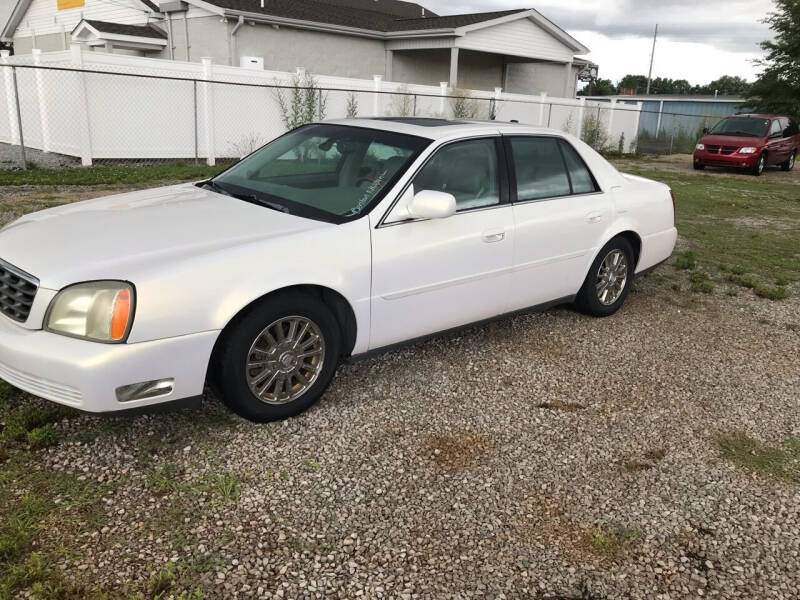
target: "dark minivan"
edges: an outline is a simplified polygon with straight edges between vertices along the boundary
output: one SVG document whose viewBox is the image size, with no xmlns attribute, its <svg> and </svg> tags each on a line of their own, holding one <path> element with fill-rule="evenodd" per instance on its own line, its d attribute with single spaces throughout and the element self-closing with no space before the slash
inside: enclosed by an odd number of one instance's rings
<svg viewBox="0 0 800 600">
<path fill-rule="evenodd" d="M 785 171 L 792 171 L 800 145 L 800 129 L 796 120 L 788 116 L 756 114 L 743 114 L 724 118 L 710 130 L 704 130 L 705 134 L 696 146 L 693 157 L 694 169 L 701 170 L 707 167 L 724 167 L 744 169 L 759 177 L 767 166 L 778 165 Z"/>
</svg>

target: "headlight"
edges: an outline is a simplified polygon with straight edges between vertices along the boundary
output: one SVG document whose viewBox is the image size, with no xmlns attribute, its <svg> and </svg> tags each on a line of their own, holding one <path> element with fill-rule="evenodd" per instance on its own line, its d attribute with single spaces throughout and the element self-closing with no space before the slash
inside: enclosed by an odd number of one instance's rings
<svg viewBox="0 0 800 600">
<path fill-rule="evenodd" d="M 114 281 L 100 281 L 78 284 L 62 289 L 51 302 L 45 320 L 45 329 L 54 333 L 106 343 L 123 343 L 127 338 L 133 319 L 135 301 L 133 288 L 129 283 Z"/>
<path fill-rule="evenodd" d="M 739 150 L 740 155 L 741 154 L 754 154 L 757 152 L 757 148 L 753 147 L 744 147 Z"/>
<path fill-rule="evenodd" d="M 696 146 L 696 150 L 705 150 L 705 148 L 704 144 L 697 144 Z"/>
</svg>

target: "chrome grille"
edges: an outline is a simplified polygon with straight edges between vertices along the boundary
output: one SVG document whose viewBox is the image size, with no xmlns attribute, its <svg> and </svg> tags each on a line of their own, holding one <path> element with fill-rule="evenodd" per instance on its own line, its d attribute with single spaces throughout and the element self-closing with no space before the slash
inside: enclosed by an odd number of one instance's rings
<svg viewBox="0 0 800 600">
<path fill-rule="evenodd" d="M 0 312 L 14 320 L 23 323 L 28 319 L 40 282 L 34 277 L 0 259 Z"/>
</svg>

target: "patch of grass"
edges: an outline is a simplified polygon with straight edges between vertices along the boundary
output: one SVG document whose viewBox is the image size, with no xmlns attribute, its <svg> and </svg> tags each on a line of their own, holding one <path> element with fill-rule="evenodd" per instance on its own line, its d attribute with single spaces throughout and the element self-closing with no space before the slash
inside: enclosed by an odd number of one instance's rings
<svg viewBox="0 0 800 600">
<path fill-rule="evenodd" d="M 700 271 L 693 271 L 690 277 L 692 291 L 698 293 L 710 294 L 713 293 L 716 287 L 706 274 Z"/>
<path fill-rule="evenodd" d="M 301 461 L 302 469 L 308 472 L 321 471 L 321 465 L 317 461 L 312 458 L 303 458 Z"/>
<path fill-rule="evenodd" d="M 600 557 L 612 559 L 616 557 L 626 550 L 632 544 L 643 536 L 639 531 L 632 528 L 617 526 L 600 526 L 585 527 L 583 531 L 584 542 L 590 552 Z"/>
<path fill-rule="evenodd" d="M 694 270 L 697 266 L 697 257 L 695 253 L 691 251 L 687 251 L 676 254 L 675 267 L 680 270 Z"/>
<path fill-rule="evenodd" d="M 33 449 L 43 448 L 52 446 L 58 443 L 58 436 L 54 429 L 49 425 L 38 427 L 28 432 L 26 437 L 28 445 Z"/>
<path fill-rule="evenodd" d="M 224 473 L 214 476 L 210 481 L 211 489 L 219 495 L 225 502 L 234 502 L 238 501 L 241 489 L 241 484 L 238 478 L 233 473 Z"/>
<path fill-rule="evenodd" d="M 741 274 L 731 274 L 728 279 L 732 283 L 744 288 L 751 289 L 756 288 L 759 284 L 757 280 L 753 277 L 749 275 Z"/>
<path fill-rule="evenodd" d="M 786 287 L 776 287 L 761 285 L 757 285 L 754 289 L 754 293 L 759 297 L 768 299 L 774 301 L 782 300 L 789 297 L 789 293 Z"/>
<path fill-rule="evenodd" d="M 779 480 L 797 483 L 800 476 L 800 437 L 794 437 L 787 440 L 780 446 L 770 446 L 751 437 L 746 433 L 741 431 L 717 436 L 716 443 L 723 457 L 743 469 L 761 476 L 774 478 Z"/>
<path fill-rule="evenodd" d="M 775 284 L 782 287 L 787 286 L 790 282 L 789 278 L 783 275 L 779 275 L 775 280 Z"/>
<path fill-rule="evenodd" d="M 624 169 L 633 174 L 651 178 L 671 186 L 676 196 L 676 225 L 681 235 L 687 242 L 698 264 L 717 265 L 721 264 L 732 265 L 730 274 L 757 273 L 762 283 L 774 283 L 779 276 L 792 281 L 800 280 L 800 262 L 797 258 L 797 250 L 800 246 L 800 205 L 797 201 L 798 185 L 779 178 L 748 178 L 716 172 L 694 173 L 659 169 L 657 165 L 626 163 Z"/>
<path fill-rule="evenodd" d="M 0 186 L 43 185 L 63 186 L 76 185 L 86 186 L 101 185 L 116 185 L 170 181 L 190 181 L 206 179 L 212 177 L 224 169 L 225 165 L 211 167 L 203 165 L 196 166 L 173 164 L 136 167 L 130 166 L 103 166 L 84 168 L 50 169 L 36 168 L 25 170 L 0 170 Z"/>
</svg>

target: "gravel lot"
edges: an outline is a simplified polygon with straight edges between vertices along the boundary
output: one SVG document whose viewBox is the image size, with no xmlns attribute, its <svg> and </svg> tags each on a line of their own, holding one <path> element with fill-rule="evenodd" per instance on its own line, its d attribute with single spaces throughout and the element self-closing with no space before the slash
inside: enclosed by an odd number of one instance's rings
<svg viewBox="0 0 800 600">
<path fill-rule="evenodd" d="M 325 398 L 307 414 L 279 424 L 259 427 L 232 416 L 210 393 L 199 411 L 110 419 L 69 414 L 54 425 L 60 441 L 52 447 L 32 451 L 31 470 L 68 476 L 99 489 L 95 519 L 71 517 L 68 493 L 54 499 L 66 508 L 45 519 L 34 549 L 57 548 L 51 562 L 72 593 L 38 597 L 183 598 L 450 598 L 598 600 L 700 598 L 797 599 L 800 584 L 800 480 L 763 476 L 746 470 L 723 456 L 718 437 L 741 431 L 771 448 L 800 435 L 800 285 L 791 283 L 791 298 L 775 303 L 747 294 L 694 294 L 673 289 L 683 275 L 670 265 L 639 281 L 625 308 L 611 319 L 595 320 L 563 308 L 514 318 L 343 366 Z M 64 198 L 33 196 L 17 194 L 22 210 Z M 20 484 L 15 496 L 31 492 Z M 25 396 L 24 403 L 45 406 Z"/>
<path fill-rule="evenodd" d="M 210 396 L 201 412 L 105 421 L 111 433 L 81 443 L 79 434 L 98 420 L 80 416 L 57 425 L 68 442 L 41 453 L 42 465 L 119 486 L 103 499 L 108 521 L 101 531 L 85 531 L 77 542 L 78 558 L 60 562 L 67 576 L 115 590 L 146 584 L 164 561 L 207 563 L 190 583 L 210 597 L 357 598 L 796 598 L 800 583 L 800 486 L 750 476 L 721 459 L 713 438 L 719 433 L 741 429 L 772 443 L 800 433 L 798 301 L 770 304 L 770 322 L 760 315 L 765 302 L 738 298 L 684 310 L 665 298 L 657 283 L 642 279 L 625 310 L 609 320 L 593 320 L 563 309 L 510 319 L 467 333 L 344 366 L 324 400 L 307 415 L 270 427 L 256 426 L 229 416 Z M 177 487 L 228 472 L 241 487 L 226 503 L 205 492 L 188 501 L 178 487 L 147 490 L 154 469 L 169 474 Z"/>
</svg>

